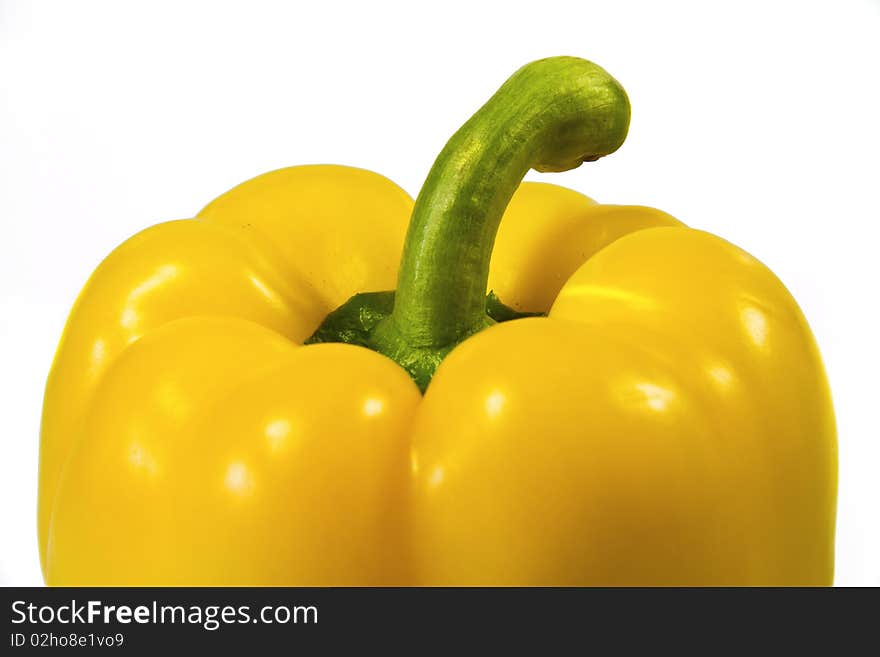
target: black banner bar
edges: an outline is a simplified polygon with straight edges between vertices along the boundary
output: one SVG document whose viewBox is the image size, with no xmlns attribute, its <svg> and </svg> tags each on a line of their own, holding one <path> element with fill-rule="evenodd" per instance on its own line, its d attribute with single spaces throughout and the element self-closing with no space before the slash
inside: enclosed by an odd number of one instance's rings
<svg viewBox="0 0 880 657">
<path fill-rule="evenodd" d="M 642 648 L 680 648 L 689 644 L 705 648 L 704 655 L 735 646 L 743 649 L 779 647 L 788 651 L 801 644 L 814 649 L 838 647 L 862 634 L 874 645 L 877 637 L 872 625 L 878 617 L 877 590 L 803 589 L 472 589 L 184 588 L 2 588 L 5 625 L 3 655 L 30 650 L 102 651 L 180 649 L 252 650 L 256 648 L 329 649 L 355 644 L 365 649 L 403 648 L 412 653 L 444 646 L 456 654 L 470 651 L 476 639 L 493 648 L 533 646 L 542 654 L 555 654 L 570 646 L 591 652 L 600 645 L 613 648 L 611 655 Z"/>
</svg>

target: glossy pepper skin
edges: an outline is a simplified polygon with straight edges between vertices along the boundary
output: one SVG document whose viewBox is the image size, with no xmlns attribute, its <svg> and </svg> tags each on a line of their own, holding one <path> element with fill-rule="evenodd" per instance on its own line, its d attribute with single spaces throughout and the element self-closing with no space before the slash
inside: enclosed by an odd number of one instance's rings
<svg viewBox="0 0 880 657">
<path fill-rule="evenodd" d="M 449 141 L 415 203 L 388 179 L 362 170 L 332 166 L 294 167 L 259 176 L 216 199 L 194 219 L 160 224 L 132 238 L 107 257 L 88 282 L 69 318 L 47 385 L 41 441 L 39 520 L 41 559 L 48 584 L 455 585 L 823 585 L 832 583 L 836 487 L 836 437 L 830 396 L 817 346 L 795 301 L 770 270 L 734 245 L 647 207 L 599 205 L 575 192 L 549 184 L 519 182 L 529 167 L 561 171 L 615 151 L 625 137 L 630 109 L 621 88 L 601 68 L 574 58 L 553 58 L 525 66 Z M 491 290 L 511 312 L 486 312 Z"/>
</svg>

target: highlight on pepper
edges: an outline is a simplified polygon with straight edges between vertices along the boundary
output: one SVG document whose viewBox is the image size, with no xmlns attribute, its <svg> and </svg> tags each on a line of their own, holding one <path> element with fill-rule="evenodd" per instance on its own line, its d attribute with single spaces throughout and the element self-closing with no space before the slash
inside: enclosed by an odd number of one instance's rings
<svg viewBox="0 0 880 657">
<path fill-rule="evenodd" d="M 529 170 L 565 171 L 616 152 L 627 135 L 631 110 L 625 90 L 602 67 L 575 57 L 553 57 L 521 67 L 452 137 L 437 158 L 415 202 L 398 186 L 374 172 L 343 166 L 297 166 L 259 175 L 210 202 L 196 217 L 149 227 L 114 250 L 88 280 L 70 314 L 48 379 L 42 416 L 38 513 L 39 547 L 45 581 L 57 585 L 825 585 L 833 581 L 837 464 L 834 413 L 818 347 L 796 302 L 770 269 L 720 237 L 687 226 L 662 211 L 640 206 L 603 205 L 565 187 L 521 181 Z"/>
</svg>

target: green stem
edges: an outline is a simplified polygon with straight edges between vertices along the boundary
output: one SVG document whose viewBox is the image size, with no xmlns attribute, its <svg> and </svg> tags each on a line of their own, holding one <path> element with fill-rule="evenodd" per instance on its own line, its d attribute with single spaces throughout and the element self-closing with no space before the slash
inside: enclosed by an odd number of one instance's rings
<svg viewBox="0 0 880 657">
<path fill-rule="evenodd" d="M 629 126 L 630 108 L 625 91 L 605 70 L 587 61 L 572 57 L 558 57 L 534 61 L 517 71 L 449 141 L 435 162 L 417 199 L 406 237 L 392 313 L 371 324 L 362 343 L 394 359 L 407 369 L 424 389 L 440 361 L 461 340 L 493 323 L 486 313 L 486 292 L 493 242 L 505 208 L 528 170 L 565 171 L 613 152 L 623 143 Z"/>
</svg>

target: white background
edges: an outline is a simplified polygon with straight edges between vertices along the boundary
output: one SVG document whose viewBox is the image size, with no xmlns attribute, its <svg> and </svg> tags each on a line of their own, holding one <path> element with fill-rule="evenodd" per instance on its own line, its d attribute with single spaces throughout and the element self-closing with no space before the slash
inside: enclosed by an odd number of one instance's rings
<svg viewBox="0 0 880 657">
<path fill-rule="evenodd" d="M 382 3 L 296 2 L 0 2 L 0 404 L 0 584 L 41 584 L 35 534 L 36 473 L 42 389 L 67 312 L 89 273 L 112 248 L 138 230 L 160 221 L 190 216 L 221 192 L 261 172 L 296 163 L 339 162 L 380 171 L 415 195 L 435 155 L 455 130 L 516 67 L 538 57 L 572 53 L 597 62 L 623 83 L 630 96 L 634 113 L 628 142 L 615 156 L 551 178 L 603 201 L 654 205 L 693 225 L 725 236 L 771 266 L 799 300 L 823 351 L 836 404 L 840 442 L 837 584 L 880 585 L 880 428 L 878 405 L 878 194 L 880 181 L 880 2 L 868 0 L 717 2 L 584 1 Z"/>
</svg>

